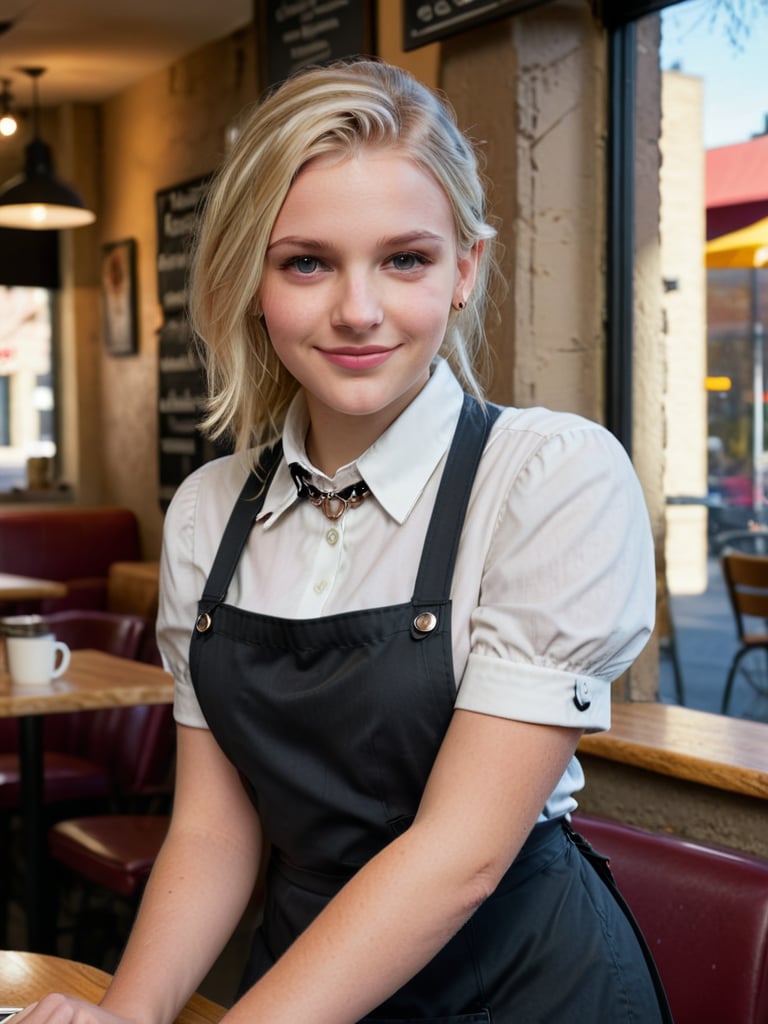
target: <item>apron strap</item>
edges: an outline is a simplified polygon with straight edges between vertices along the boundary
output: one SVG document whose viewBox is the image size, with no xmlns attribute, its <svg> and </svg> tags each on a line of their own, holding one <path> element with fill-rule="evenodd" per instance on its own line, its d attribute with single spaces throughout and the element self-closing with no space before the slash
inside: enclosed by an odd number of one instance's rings
<svg viewBox="0 0 768 1024">
<path fill-rule="evenodd" d="M 270 485 L 282 458 L 282 440 L 263 450 L 257 466 L 249 475 L 233 508 L 226 526 L 199 604 L 199 612 L 207 612 L 224 601 L 231 581 L 254 523 L 263 506 Z"/>
<path fill-rule="evenodd" d="M 471 395 L 465 393 L 463 406 L 446 461 L 423 549 L 412 600 L 415 610 L 426 610 L 430 607 L 448 601 L 458 547 L 470 496 L 477 470 L 491 427 L 501 412 L 501 407 L 489 403 L 484 406 Z"/>
</svg>

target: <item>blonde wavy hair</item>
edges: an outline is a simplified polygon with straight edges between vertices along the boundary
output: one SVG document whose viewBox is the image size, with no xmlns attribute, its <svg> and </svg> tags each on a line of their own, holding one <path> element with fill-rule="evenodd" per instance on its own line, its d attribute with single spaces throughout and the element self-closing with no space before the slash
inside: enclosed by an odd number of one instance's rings
<svg viewBox="0 0 768 1024">
<path fill-rule="evenodd" d="M 484 326 L 490 277 L 495 267 L 492 245 L 496 232 L 486 220 L 486 201 L 476 153 L 458 128 L 451 106 L 403 70 L 382 62 L 361 59 L 304 70 L 287 80 L 254 108 L 223 166 L 213 180 L 198 227 L 190 284 L 190 316 L 206 372 L 208 385 L 207 413 L 201 427 L 211 439 L 227 439 L 238 452 L 271 440 L 280 433 L 288 406 L 299 386 L 275 355 L 259 311 L 259 292 L 266 251 L 276 218 L 293 182 L 306 163 L 324 154 L 352 155 L 367 147 L 396 147 L 434 177 L 446 193 L 454 215 L 457 245 L 462 252 L 483 241 L 476 283 L 464 309 L 451 315 L 440 353 L 448 360 L 464 387 L 481 397 L 480 369 L 486 356 Z"/>
</svg>

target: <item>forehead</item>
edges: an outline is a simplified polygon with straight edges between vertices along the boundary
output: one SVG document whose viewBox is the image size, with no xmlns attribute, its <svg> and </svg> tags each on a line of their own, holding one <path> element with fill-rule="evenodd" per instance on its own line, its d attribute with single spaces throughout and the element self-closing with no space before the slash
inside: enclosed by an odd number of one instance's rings
<svg viewBox="0 0 768 1024">
<path fill-rule="evenodd" d="M 386 217 L 400 228 L 405 221 L 430 222 L 434 228 L 453 233 L 453 214 L 447 196 L 434 176 L 400 149 L 366 149 L 351 155 L 329 154 L 315 158 L 304 166 L 290 188 L 276 221 L 272 234 L 304 225 L 304 230 L 323 225 L 326 229 Z"/>
</svg>

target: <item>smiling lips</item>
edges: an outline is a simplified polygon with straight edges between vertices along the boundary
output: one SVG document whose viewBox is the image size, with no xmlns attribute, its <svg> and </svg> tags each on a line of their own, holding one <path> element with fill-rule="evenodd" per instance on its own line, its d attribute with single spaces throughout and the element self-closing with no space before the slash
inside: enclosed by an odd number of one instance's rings
<svg viewBox="0 0 768 1024">
<path fill-rule="evenodd" d="M 322 356 L 335 365 L 345 369 L 356 370 L 373 369 L 383 364 L 396 349 L 379 346 L 344 346 L 331 349 L 319 349 Z"/>
</svg>

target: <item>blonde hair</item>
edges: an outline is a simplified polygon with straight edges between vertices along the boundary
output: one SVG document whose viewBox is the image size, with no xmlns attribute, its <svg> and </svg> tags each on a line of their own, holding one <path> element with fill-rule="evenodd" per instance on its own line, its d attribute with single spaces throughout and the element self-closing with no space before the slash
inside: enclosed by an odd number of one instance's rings
<svg viewBox="0 0 768 1024">
<path fill-rule="evenodd" d="M 437 180 L 449 199 L 454 216 L 458 249 L 465 251 L 484 241 L 475 286 L 462 311 L 451 316 L 441 351 L 465 387 L 481 397 L 476 368 L 485 353 L 484 325 L 489 277 L 496 265 L 490 247 L 496 231 L 486 222 L 485 197 L 475 152 L 457 127 L 452 108 L 403 70 L 381 62 L 360 60 L 304 70 L 291 77 L 255 107 L 211 187 L 199 225 L 190 284 L 190 314 L 208 379 L 207 415 L 201 427 L 213 439 L 225 437 L 240 451 L 278 436 L 288 407 L 299 386 L 274 353 L 257 305 L 265 255 L 276 218 L 295 177 L 310 160 L 327 153 L 352 154 L 367 146 L 396 147 Z"/>
</svg>

